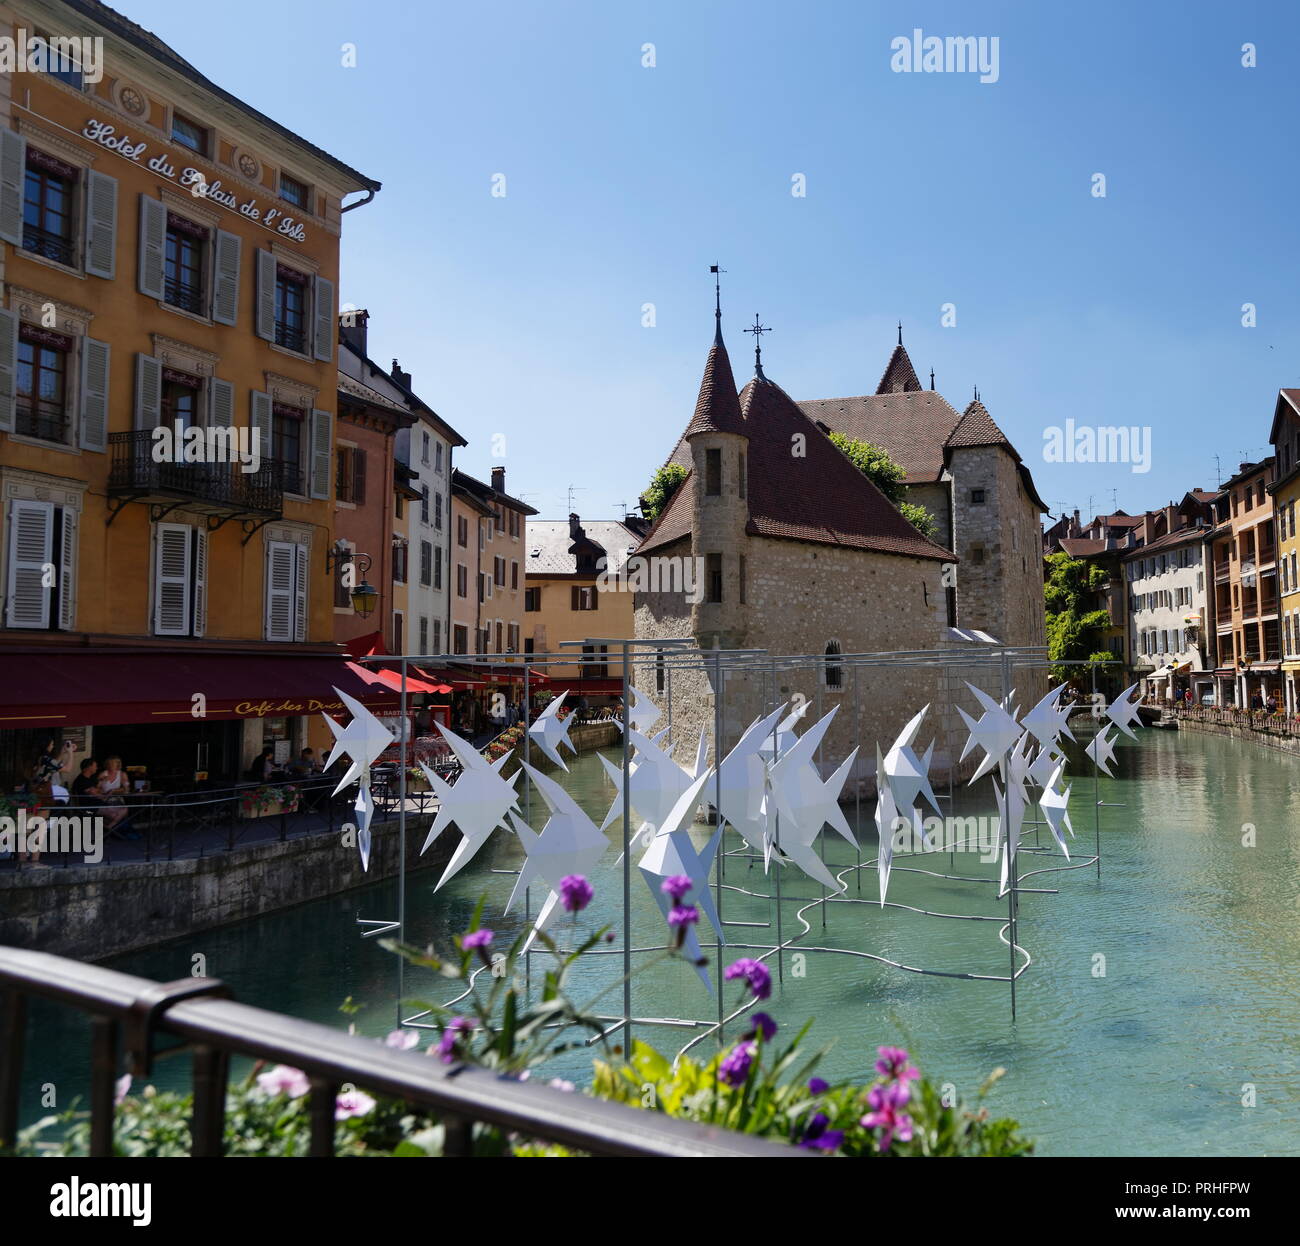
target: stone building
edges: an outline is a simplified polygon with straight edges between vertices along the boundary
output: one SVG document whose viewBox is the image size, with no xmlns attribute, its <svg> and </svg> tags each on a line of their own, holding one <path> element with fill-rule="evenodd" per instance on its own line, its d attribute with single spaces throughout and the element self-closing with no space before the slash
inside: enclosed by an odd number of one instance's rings
<svg viewBox="0 0 1300 1246">
<path fill-rule="evenodd" d="M 1300 715 L 1300 541 L 1297 537 L 1296 512 L 1300 494 L 1300 389 L 1282 389 L 1278 395 L 1270 437 L 1275 453 L 1275 481 L 1268 487 L 1273 500 L 1278 544 L 1279 594 L 1282 623 L 1282 664 L 1284 700 L 1287 716 Z"/>
<path fill-rule="evenodd" d="M 779 662 L 723 675 L 723 743 L 728 745 L 771 704 L 806 697 L 817 713 L 840 710 L 822 748 L 823 771 L 839 763 L 855 743 L 863 746 L 854 777 L 863 780 L 874 772 L 874 740 L 885 746 L 922 705 L 938 704 L 920 739 L 936 738 L 935 774 L 946 769 L 950 744 L 961 750 L 948 710 L 964 676 L 959 656 L 946 674 L 933 667 L 855 668 L 835 662 L 840 655 L 926 650 L 955 645 L 944 571 L 955 559 L 945 545 L 925 538 L 832 443 L 813 415 L 764 374 L 758 357 L 754 377 L 738 396 L 720 326 L 706 363 L 695 412 L 671 457 L 690 472 L 636 551 L 651 563 L 693 559 L 702 591 L 690 595 L 663 585 L 635 596 L 637 638 L 690 638 L 699 649 L 761 649 L 773 655 L 815 655 L 799 670 Z M 633 674 L 635 685 L 673 713 L 672 743 L 680 756 L 693 751 L 700 727 L 713 728 L 714 676 L 710 669 L 674 669 L 671 652 L 646 649 Z M 1037 530 L 1009 518 L 1005 527 L 982 529 L 990 554 L 1005 564 L 1015 542 L 1037 575 L 1033 599 L 1040 609 L 1038 629 L 1026 622 L 1024 633 L 1041 638 L 1041 587 Z M 998 447 L 978 410 L 967 423 L 972 450 L 995 446 L 985 469 L 988 491 L 1023 488 L 1014 453 Z M 1013 611 L 1000 606 L 986 617 L 1014 627 Z M 954 414 L 948 436 L 963 422 Z"/>
</svg>

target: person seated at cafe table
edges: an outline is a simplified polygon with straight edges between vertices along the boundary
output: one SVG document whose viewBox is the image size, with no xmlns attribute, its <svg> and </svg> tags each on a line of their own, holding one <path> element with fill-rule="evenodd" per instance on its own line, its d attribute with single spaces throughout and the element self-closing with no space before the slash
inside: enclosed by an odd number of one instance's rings
<svg viewBox="0 0 1300 1246">
<path fill-rule="evenodd" d="M 103 801 L 103 813 L 109 832 L 114 831 L 129 815 L 125 797 L 130 790 L 129 776 L 122 766 L 121 758 L 115 755 L 106 757 L 103 770 L 99 774 L 94 793 Z"/>
<path fill-rule="evenodd" d="M 246 773 L 247 780 L 258 783 L 269 783 L 284 778 L 284 772 L 276 763 L 274 759 L 274 746 L 266 745 L 250 765 Z"/>
<path fill-rule="evenodd" d="M 299 756 L 290 762 L 288 768 L 291 775 L 297 778 L 308 778 L 322 773 L 322 767 L 312 748 L 306 747 L 301 750 Z"/>
</svg>

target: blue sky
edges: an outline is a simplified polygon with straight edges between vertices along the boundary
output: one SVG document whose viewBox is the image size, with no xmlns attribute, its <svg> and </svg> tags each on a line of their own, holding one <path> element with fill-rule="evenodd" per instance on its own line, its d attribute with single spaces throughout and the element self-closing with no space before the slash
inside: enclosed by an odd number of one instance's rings
<svg viewBox="0 0 1300 1246">
<path fill-rule="evenodd" d="M 470 440 L 458 464 L 486 478 L 494 433 L 506 435 L 508 486 L 552 518 L 565 514 L 569 484 L 581 514 L 604 518 L 635 499 L 690 417 L 712 330 L 711 262 L 724 265 L 724 329 L 740 384 L 753 368 L 748 325 L 757 310 L 774 331 L 764 342 L 765 371 L 798 400 L 873 392 L 901 321 L 916 369 L 961 409 L 977 383 L 986 406 L 1023 455 L 1052 510 L 1145 509 L 1204 486 L 1264 453 L 1277 388 L 1299 384 L 1294 149 L 1299 18 L 1281 5 L 1198 3 L 899 3 L 493 0 L 474 4 L 225 0 L 221 8 L 163 0 L 119 0 L 121 8 L 229 90 L 385 184 L 374 203 L 344 218 L 342 300 L 371 309 L 371 354 L 384 363 L 397 355 L 422 395 Z M 1152 469 L 1043 462 L 1043 428 L 1065 423 L 1150 426 Z M 1000 76 L 892 73 L 890 41 L 919 27 L 928 35 L 998 36 Z M 1257 305 L 1258 327 L 1242 328 L 1242 304 Z M 940 327 L 942 304 L 956 304 L 956 327 Z M 356 44 L 357 66 L 341 67 L 342 44 Z M 1241 66 L 1245 42 L 1257 45 L 1257 68 Z M 807 176 L 806 198 L 791 196 L 793 174 Z M 642 68 L 642 44 L 654 43 L 656 67 Z M 655 304 L 655 328 L 641 327 L 644 303 Z M 490 195 L 496 173 L 507 176 L 505 198 Z M 1106 198 L 1090 192 L 1096 172 L 1106 175 Z"/>
</svg>

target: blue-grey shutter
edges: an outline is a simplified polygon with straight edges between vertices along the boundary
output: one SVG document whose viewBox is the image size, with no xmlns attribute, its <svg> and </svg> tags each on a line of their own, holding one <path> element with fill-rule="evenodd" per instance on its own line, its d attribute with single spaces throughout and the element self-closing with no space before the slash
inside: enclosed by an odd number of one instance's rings
<svg viewBox="0 0 1300 1246">
<path fill-rule="evenodd" d="M 107 442 L 109 403 L 110 344 L 83 337 L 81 359 L 80 444 L 82 449 L 101 452 L 106 450 Z"/>
<path fill-rule="evenodd" d="M 250 424 L 252 435 L 258 446 L 258 453 L 263 464 L 268 463 L 271 458 L 272 430 L 272 400 L 268 393 L 253 391 L 251 395 Z"/>
<path fill-rule="evenodd" d="M 164 296 L 164 265 L 166 241 L 166 209 L 161 200 L 140 194 L 140 205 L 138 275 L 138 289 L 147 296 L 161 300 Z"/>
<path fill-rule="evenodd" d="M 326 410 L 314 409 L 311 414 L 310 475 L 310 497 L 321 499 L 329 499 L 331 495 L 330 486 L 333 473 L 332 413 Z"/>
<path fill-rule="evenodd" d="M 15 411 L 18 328 L 18 318 L 14 312 L 0 308 L 0 431 L 9 432 L 13 431 Z"/>
<path fill-rule="evenodd" d="M 255 335 L 272 342 L 275 337 L 275 307 L 276 261 L 273 253 L 259 248 L 257 252 L 256 281 Z"/>
<path fill-rule="evenodd" d="M 234 388 L 233 383 L 213 377 L 208 382 L 209 397 L 207 417 L 207 426 L 212 427 L 229 428 L 233 426 L 234 408 Z"/>
<path fill-rule="evenodd" d="M 90 275 L 106 279 L 115 279 L 115 258 L 117 221 L 118 187 L 117 179 L 98 171 L 88 169 L 86 198 L 87 210 L 87 222 L 84 257 L 85 271 Z"/>
<path fill-rule="evenodd" d="M 152 430 L 159 425 L 161 418 L 161 406 L 162 372 L 161 360 L 138 352 L 136 357 L 134 420 L 136 430 Z"/>
<path fill-rule="evenodd" d="M 25 141 L 16 131 L 6 128 L 0 130 L 0 239 L 20 247 L 23 240 L 23 208 L 25 177 Z"/>
<path fill-rule="evenodd" d="M 316 359 L 328 361 L 332 358 L 334 342 L 337 335 L 337 322 L 334 310 L 334 283 L 322 277 L 316 277 L 314 284 L 315 335 L 314 354 Z"/>
<path fill-rule="evenodd" d="M 212 317 L 217 323 L 232 325 L 236 324 L 238 308 L 242 243 L 240 236 L 217 229 L 216 236 L 214 262 L 214 285 Z"/>
</svg>

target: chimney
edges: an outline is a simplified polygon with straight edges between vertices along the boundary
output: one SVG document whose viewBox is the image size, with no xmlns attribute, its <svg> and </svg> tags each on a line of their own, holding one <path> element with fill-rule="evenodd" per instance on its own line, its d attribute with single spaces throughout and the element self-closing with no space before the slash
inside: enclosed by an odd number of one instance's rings
<svg viewBox="0 0 1300 1246">
<path fill-rule="evenodd" d="M 578 514 L 571 512 L 568 517 L 569 521 L 569 535 L 572 540 L 577 540 L 584 534 L 580 524 Z"/>
<path fill-rule="evenodd" d="M 409 373 L 403 371 L 400 367 L 397 359 L 394 358 L 392 364 L 391 377 L 396 383 L 405 388 L 409 389 L 411 385 L 411 377 Z"/>
<path fill-rule="evenodd" d="M 1073 513 L 1072 522 L 1070 526 L 1068 535 L 1071 537 L 1077 537 L 1081 534 L 1080 517 L 1080 511 L 1076 508 Z"/>
<path fill-rule="evenodd" d="M 505 493 L 505 469 L 502 465 L 491 468 L 491 485 L 494 491 L 501 493 Z"/>
<path fill-rule="evenodd" d="M 349 346 L 362 357 L 367 357 L 367 329 L 369 314 L 366 309 L 350 309 L 339 312 L 339 340 Z"/>
<path fill-rule="evenodd" d="M 625 514 L 624 526 L 638 536 L 643 538 L 647 533 L 650 527 L 649 523 L 643 516 L 633 513 Z"/>
</svg>

